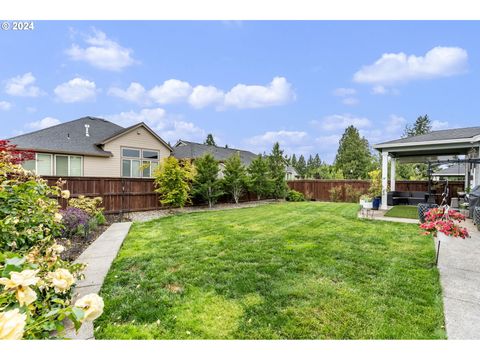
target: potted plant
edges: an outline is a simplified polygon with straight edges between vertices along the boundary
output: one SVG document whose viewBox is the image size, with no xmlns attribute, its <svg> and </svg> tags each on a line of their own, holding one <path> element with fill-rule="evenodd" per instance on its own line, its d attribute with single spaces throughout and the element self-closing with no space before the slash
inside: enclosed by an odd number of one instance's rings
<svg viewBox="0 0 480 360">
<path fill-rule="evenodd" d="M 372 209 L 373 207 L 373 200 L 371 196 L 367 194 L 365 194 L 360 197 L 360 204 L 362 207 L 363 208 L 368 209 Z"/>
<path fill-rule="evenodd" d="M 438 263 L 439 250 L 441 242 L 447 243 L 452 239 L 464 239 L 470 236 L 469 235 L 467 228 L 460 226 L 459 223 L 465 220 L 465 216 L 459 212 L 451 209 L 446 205 L 441 207 L 431 209 L 425 213 L 425 222 L 419 225 L 425 235 L 433 234 L 436 238 L 438 243 L 436 263 Z"/>
<path fill-rule="evenodd" d="M 381 171 L 378 169 L 371 171 L 368 174 L 371 180 L 371 183 L 368 192 L 370 196 L 372 199 L 372 207 L 374 210 L 378 210 L 380 206 L 381 202 L 381 194 L 382 190 L 381 177 Z"/>
</svg>

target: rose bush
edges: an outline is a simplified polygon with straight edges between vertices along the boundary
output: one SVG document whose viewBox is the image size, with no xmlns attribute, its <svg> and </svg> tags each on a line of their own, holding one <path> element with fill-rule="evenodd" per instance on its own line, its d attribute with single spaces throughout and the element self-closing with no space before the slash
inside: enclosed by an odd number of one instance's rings
<svg viewBox="0 0 480 360">
<path fill-rule="evenodd" d="M 45 181 L 12 162 L 9 154 L 0 150 L 0 339 L 40 339 L 60 337 L 64 336 L 65 319 L 70 319 L 77 330 L 84 321 L 90 321 L 101 315 L 104 302 L 95 295 L 90 294 L 73 304 L 71 300 L 73 287 L 80 278 L 83 265 L 70 263 L 61 259 L 59 255 L 65 249 L 56 243 L 63 229 L 62 219 L 56 197 L 68 197 L 68 192 L 62 191 L 60 182 L 57 186 L 48 186 Z"/>
</svg>

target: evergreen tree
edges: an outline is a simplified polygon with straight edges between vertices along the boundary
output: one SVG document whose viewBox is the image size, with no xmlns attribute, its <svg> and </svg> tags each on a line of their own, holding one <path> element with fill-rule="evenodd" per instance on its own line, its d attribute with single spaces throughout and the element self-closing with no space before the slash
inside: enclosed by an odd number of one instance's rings
<svg viewBox="0 0 480 360">
<path fill-rule="evenodd" d="M 155 190 L 159 195 L 161 204 L 164 205 L 174 207 L 182 207 L 190 201 L 191 182 L 193 177 L 193 170 L 189 162 L 185 162 L 182 167 L 175 157 L 170 156 L 164 160 L 156 169 L 154 172 L 154 183 L 156 188 Z"/>
<path fill-rule="evenodd" d="M 210 208 L 215 204 L 217 200 L 223 193 L 221 189 L 221 182 L 218 177 L 219 169 L 218 163 L 211 154 L 207 153 L 196 160 L 195 163 L 196 174 L 193 183 L 193 193 L 207 202 Z"/>
<path fill-rule="evenodd" d="M 403 137 L 407 137 L 421 135 L 431 132 L 432 128 L 431 121 L 428 116 L 427 114 L 423 116 L 419 116 L 416 120 L 412 126 L 411 124 L 411 126 L 407 124 L 404 131 Z"/>
<path fill-rule="evenodd" d="M 285 198 L 288 188 L 286 181 L 286 163 L 285 159 L 283 155 L 283 150 L 281 150 L 278 142 L 276 142 L 268 158 L 269 171 L 271 176 L 272 182 L 272 196 L 276 199 Z"/>
<path fill-rule="evenodd" d="M 314 167 L 320 167 L 322 164 L 321 160 L 318 153 L 317 153 L 314 158 L 313 163 Z"/>
<path fill-rule="evenodd" d="M 239 153 L 236 153 L 227 159 L 225 163 L 224 175 L 223 182 L 224 188 L 233 198 L 236 204 L 238 204 L 240 198 L 245 192 L 247 184 L 247 179 L 246 170 L 241 161 Z"/>
<path fill-rule="evenodd" d="M 293 154 L 290 160 L 290 165 L 294 168 L 296 168 L 297 161 L 296 156 L 297 155 Z"/>
<path fill-rule="evenodd" d="M 335 160 L 335 166 L 337 170 L 341 170 L 344 176 L 350 179 L 368 179 L 368 172 L 372 170 L 373 164 L 373 160 L 368 142 L 365 138 L 360 136 L 359 131 L 352 125 L 347 127 L 339 143 L 339 146 Z"/>
<path fill-rule="evenodd" d="M 251 162 L 248 168 L 249 180 L 249 190 L 257 195 L 257 200 L 259 200 L 263 197 L 268 197 L 271 192 L 271 188 L 272 184 L 270 177 L 269 170 L 269 165 L 265 156 L 260 155 Z"/>
<path fill-rule="evenodd" d="M 206 139 L 204 143 L 206 145 L 216 146 L 216 144 L 212 134 L 208 134 Z"/>
<path fill-rule="evenodd" d="M 296 164 L 295 170 L 296 170 L 301 179 L 304 179 L 306 176 L 307 171 L 307 167 L 304 156 L 302 155 L 301 154 Z"/>
</svg>

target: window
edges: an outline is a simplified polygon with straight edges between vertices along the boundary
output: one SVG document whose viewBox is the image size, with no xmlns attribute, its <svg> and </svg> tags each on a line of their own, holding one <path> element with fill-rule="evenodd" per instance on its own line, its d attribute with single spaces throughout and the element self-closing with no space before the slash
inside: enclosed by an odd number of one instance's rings
<svg viewBox="0 0 480 360">
<path fill-rule="evenodd" d="M 22 164 L 23 168 L 27 170 L 33 171 L 42 176 L 49 176 L 53 175 L 58 176 L 83 176 L 83 156 L 63 155 L 55 154 L 57 155 L 37 153 L 35 155 L 35 160 L 28 160 Z"/>
<path fill-rule="evenodd" d="M 138 149 L 122 148 L 122 158 L 121 162 L 122 166 L 122 177 L 131 177 L 148 178 L 152 177 L 153 171 L 158 165 L 159 151 L 150 150 L 144 149 Z"/>
<path fill-rule="evenodd" d="M 52 175 L 52 155 L 50 154 L 36 154 L 36 173 L 39 175 L 49 176 Z"/>
</svg>

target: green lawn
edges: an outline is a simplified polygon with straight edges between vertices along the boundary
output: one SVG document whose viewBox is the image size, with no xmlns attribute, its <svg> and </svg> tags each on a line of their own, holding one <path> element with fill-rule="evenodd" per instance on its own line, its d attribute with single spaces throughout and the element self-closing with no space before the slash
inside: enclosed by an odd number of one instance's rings
<svg viewBox="0 0 480 360">
<path fill-rule="evenodd" d="M 305 202 L 271 204 L 252 208 L 176 215 L 144 223 L 135 223 L 109 273 L 101 292 L 105 302 L 105 312 L 95 323 L 97 339 L 427 339 L 445 338 L 441 293 L 438 271 L 433 264 L 435 252 L 431 238 L 421 236 L 416 225 L 357 219 L 358 204 Z"/>
<path fill-rule="evenodd" d="M 385 213 L 386 218 L 387 217 L 395 217 L 399 218 L 418 219 L 418 211 L 417 206 L 401 205 L 397 205 Z"/>
</svg>

